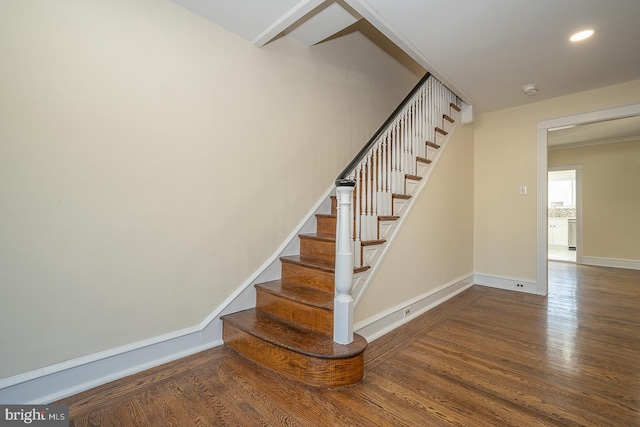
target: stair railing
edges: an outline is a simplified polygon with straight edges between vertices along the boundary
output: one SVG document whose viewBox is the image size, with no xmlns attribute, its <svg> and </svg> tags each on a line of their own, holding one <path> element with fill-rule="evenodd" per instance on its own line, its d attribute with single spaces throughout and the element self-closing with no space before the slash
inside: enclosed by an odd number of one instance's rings
<svg viewBox="0 0 640 427">
<path fill-rule="evenodd" d="M 362 267 L 362 242 L 378 239 L 378 216 L 393 216 L 393 194 L 405 194 L 405 175 L 417 175 L 417 159 L 431 160 L 426 141 L 435 142 L 436 128 L 440 126 L 444 114 L 448 114 L 451 103 L 459 104 L 458 97 L 428 72 L 344 170 L 336 180 L 337 217 L 334 314 L 334 342 L 347 345 L 353 341 L 353 298 L 351 294 L 354 267 Z"/>
</svg>

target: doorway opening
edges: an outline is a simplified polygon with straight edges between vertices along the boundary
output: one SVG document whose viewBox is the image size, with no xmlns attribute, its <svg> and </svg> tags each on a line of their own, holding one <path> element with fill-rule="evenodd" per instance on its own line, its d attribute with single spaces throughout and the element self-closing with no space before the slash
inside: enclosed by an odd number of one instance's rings
<svg viewBox="0 0 640 427">
<path fill-rule="evenodd" d="M 536 258 L 537 286 L 536 293 L 540 295 L 548 295 L 548 257 L 547 253 L 548 241 L 548 193 L 547 189 L 548 183 L 548 130 L 556 130 L 562 127 L 573 126 L 636 116 L 640 116 L 640 103 L 597 111 L 541 121 L 537 123 L 537 231 Z M 580 243 L 578 240 L 577 249 L 577 262 L 580 262 Z"/>
<path fill-rule="evenodd" d="M 577 255 L 580 239 L 578 235 L 580 219 L 581 193 L 581 168 L 577 166 L 558 168 L 550 168 L 548 174 L 548 204 L 547 209 L 548 215 L 547 222 L 548 226 L 547 253 L 548 260 L 570 262 L 576 263 L 579 259 Z"/>
</svg>

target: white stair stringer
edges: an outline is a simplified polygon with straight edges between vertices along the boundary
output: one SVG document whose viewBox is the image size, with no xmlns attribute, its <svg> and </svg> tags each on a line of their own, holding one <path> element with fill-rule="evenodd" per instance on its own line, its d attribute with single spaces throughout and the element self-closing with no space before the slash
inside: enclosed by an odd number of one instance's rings
<svg viewBox="0 0 640 427">
<path fill-rule="evenodd" d="M 421 162 L 417 162 L 416 161 L 417 165 L 416 175 L 423 177 L 425 177 L 431 165 L 427 163 Z"/>
<path fill-rule="evenodd" d="M 393 201 L 393 215 L 402 215 L 405 211 L 408 208 L 410 199 L 398 198 L 394 198 Z"/>
<path fill-rule="evenodd" d="M 390 220 L 379 220 L 379 238 L 381 239 L 388 240 L 393 233 L 396 227 L 398 221 L 395 219 Z"/>
<path fill-rule="evenodd" d="M 375 263 L 381 254 L 382 252 L 383 243 L 372 245 L 367 245 L 363 247 L 362 255 L 363 259 L 363 265 L 371 265 Z"/>
<path fill-rule="evenodd" d="M 355 295 L 359 293 L 363 287 L 369 274 L 370 270 L 367 270 L 362 272 L 354 273 L 352 281 L 352 295 Z"/>
<path fill-rule="evenodd" d="M 432 147 L 428 146 L 427 147 L 427 159 L 431 160 L 433 161 L 437 154 L 438 150 Z M 428 165 L 431 166 L 431 165 L 432 164 Z"/>
<path fill-rule="evenodd" d="M 405 178 L 405 189 L 404 193 L 413 197 L 417 192 L 420 185 L 421 181 L 409 178 Z"/>
</svg>

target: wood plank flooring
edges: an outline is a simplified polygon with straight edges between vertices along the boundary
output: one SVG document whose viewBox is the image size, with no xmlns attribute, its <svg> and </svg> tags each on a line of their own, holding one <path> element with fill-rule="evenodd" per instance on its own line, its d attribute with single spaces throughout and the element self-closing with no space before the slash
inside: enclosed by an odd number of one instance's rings
<svg viewBox="0 0 640 427">
<path fill-rule="evenodd" d="M 70 404 L 71 426 L 433 426 L 448 425 L 471 426 L 640 426 L 640 271 L 581 266 L 550 262 L 550 296 L 544 297 L 475 286 L 370 344 L 365 354 L 365 379 L 356 385 L 340 389 L 318 389 L 293 382 L 243 359 L 227 348 L 221 347 L 170 363 L 71 397 L 61 402 Z"/>
</svg>

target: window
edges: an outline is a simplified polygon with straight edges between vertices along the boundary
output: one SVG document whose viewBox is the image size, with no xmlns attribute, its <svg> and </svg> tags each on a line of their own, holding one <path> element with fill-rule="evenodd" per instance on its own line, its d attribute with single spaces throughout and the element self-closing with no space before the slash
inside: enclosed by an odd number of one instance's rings
<svg viewBox="0 0 640 427">
<path fill-rule="evenodd" d="M 575 170 L 565 170 L 563 171 L 550 171 L 548 174 L 548 185 L 549 193 L 548 198 L 549 208 L 575 208 L 576 204 L 576 175 Z"/>
</svg>

